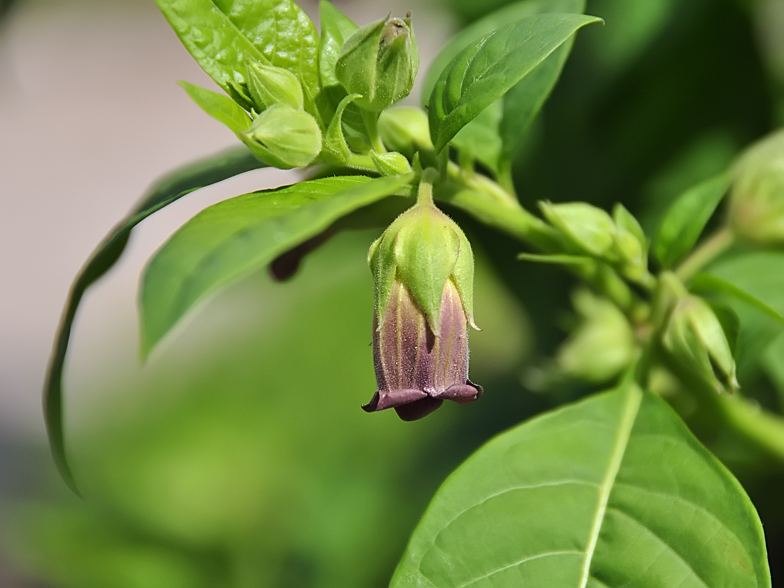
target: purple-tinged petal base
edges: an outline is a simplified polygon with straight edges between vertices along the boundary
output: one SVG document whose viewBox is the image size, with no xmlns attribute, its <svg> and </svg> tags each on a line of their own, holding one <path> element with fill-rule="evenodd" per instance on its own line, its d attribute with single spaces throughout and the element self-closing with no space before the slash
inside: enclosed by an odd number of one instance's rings
<svg viewBox="0 0 784 588">
<path fill-rule="evenodd" d="M 476 400 L 483 392 L 481 386 L 476 385 L 467 380 L 465 384 L 453 384 L 440 394 L 435 392 L 428 393 L 422 390 L 410 389 L 390 391 L 377 391 L 368 404 L 361 406 L 367 412 L 374 412 L 390 408 L 394 408 L 401 419 L 405 421 L 411 421 L 419 419 L 431 413 L 441 406 L 445 398 L 461 404 L 468 404 Z"/>
<path fill-rule="evenodd" d="M 442 393 L 437 397 L 451 400 L 460 404 L 468 404 L 476 400 L 483 392 L 481 386 L 477 386 L 468 380 L 464 385 L 455 384 L 450 386 Z"/>
</svg>

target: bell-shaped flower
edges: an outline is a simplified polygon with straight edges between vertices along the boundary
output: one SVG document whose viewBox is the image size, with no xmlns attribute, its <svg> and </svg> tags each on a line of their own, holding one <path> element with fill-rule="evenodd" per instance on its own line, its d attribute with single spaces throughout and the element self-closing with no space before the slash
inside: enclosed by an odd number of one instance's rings
<svg viewBox="0 0 784 588">
<path fill-rule="evenodd" d="M 419 202 L 395 220 L 369 250 L 369 262 L 374 279 L 374 318 L 373 349 L 378 388 L 370 403 L 362 407 L 369 412 L 393 407 L 403 420 L 413 420 L 423 417 L 439 407 L 445 398 L 464 404 L 474 401 L 483 390 L 468 380 L 468 343 L 467 324 L 473 325 L 473 256 L 469 242 L 459 227 L 433 204 L 431 179 L 436 170 L 425 170 L 419 190 Z"/>
</svg>

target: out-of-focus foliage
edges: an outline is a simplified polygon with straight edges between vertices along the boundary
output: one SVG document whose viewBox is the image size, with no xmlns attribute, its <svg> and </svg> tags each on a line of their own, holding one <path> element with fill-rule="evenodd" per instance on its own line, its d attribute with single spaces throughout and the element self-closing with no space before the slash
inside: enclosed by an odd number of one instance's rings
<svg viewBox="0 0 784 588">
<path fill-rule="evenodd" d="M 298 275 L 288 283 L 275 284 L 263 274 L 245 281 L 211 303 L 213 313 L 225 309 L 244 314 L 239 331 L 218 333 L 197 351 L 203 359 L 178 364 L 175 353 L 162 352 L 149 361 L 150 376 L 132 387 L 106 373 L 105 385 L 114 402 L 103 407 L 100 421 L 78 436 L 73 452 L 86 501 L 69 496 L 55 501 L 46 495 L 6 505 L 12 526 L 5 527 L 0 546 L 21 570 L 54 586 L 89 588 L 264 586 L 279 588 L 303 586 L 341 587 L 383 585 L 390 576 L 413 526 L 443 477 L 480 442 L 494 432 L 483 425 L 487 411 L 467 413 L 455 405 L 418 423 L 402 424 L 391 412 L 370 417 L 359 408 L 374 389 L 371 349 L 372 288 L 365 257 L 373 232 L 338 236 L 306 262 Z M 503 380 L 518 365 L 527 343 L 519 338 L 526 324 L 514 301 L 486 271 L 478 274 L 477 312 L 488 319 L 482 325 L 517 326 L 474 337 L 474 357 L 491 367 L 479 374 L 496 389 L 487 409 L 503 408 Z M 455 425 L 473 418 L 476 440 L 465 440 Z"/>
</svg>

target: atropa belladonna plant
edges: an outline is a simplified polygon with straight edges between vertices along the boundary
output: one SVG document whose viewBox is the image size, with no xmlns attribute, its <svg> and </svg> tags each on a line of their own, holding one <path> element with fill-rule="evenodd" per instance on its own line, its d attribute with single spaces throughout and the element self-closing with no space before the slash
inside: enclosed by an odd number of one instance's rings
<svg viewBox="0 0 784 588">
<path fill-rule="evenodd" d="M 479 471 L 435 506 L 424 522 L 392 583 L 398 585 L 466 586 L 546 556 L 561 556 L 529 577 L 533 585 L 670 585 L 687 576 L 655 571 L 673 552 L 672 566 L 722 575 L 722 586 L 769 586 L 760 523 L 741 488 L 657 396 L 653 374 L 662 369 L 695 394 L 708 398 L 739 389 L 734 353 L 737 318 L 715 300 L 720 293 L 739 295 L 779 321 L 784 318 L 752 297 L 700 272 L 738 239 L 760 246 L 782 241 L 781 135 L 743 157 L 735 168 L 674 202 L 653 245 L 658 271 L 651 271 L 648 239 L 636 218 L 619 203 L 610 214 L 587 203 L 540 203 L 543 219 L 522 207 L 509 170 L 526 130 L 556 83 L 577 30 L 600 19 L 583 14 L 583 0 L 525 0 L 478 24 L 446 46 L 427 79 L 423 108 L 393 107 L 411 91 L 420 64 L 411 18 L 384 18 L 360 28 L 326 0 L 320 4 L 321 32 L 291 0 L 216 2 L 209 0 L 157 0 L 159 7 L 191 54 L 225 94 L 182 83 L 189 96 L 207 113 L 226 125 L 245 146 L 180 172 L 159 185 L 95 255 L 74 286 L 46 387 L 46 414 L 54 456 L 66 480 L 74 486 L 65 458 L 61 406 L 62 367 L 74 312 L 85 289 L 116 261 L 132 228 L 144 218 L 195 189 L 258 167 L 306 168 L 302 182 L 244 195 L 211 206 L 183 226 L 155 255 L 144 272 L 140 295 L 142 356 L 146 356 L 198 300 L 238 278 L 271 263 L 277 276 L 289 277 L 302 255 L 337 231 L 356 224 L 386 228 L 368 253 L 374 280 L 373 347 L 378 390 L 364 409 L 371 412 L 393 407 L 404 420 L 418 419 L 439 407 L 445 399 L 469 404 L 483 392 L 468 380 L 468 325 L 473 325 L 473 254 L 465 234 L 437 205 L 447 205 L 536 249 L 521 258 L 564 265 L 593 292 L 574 297 L 585 320 L 555 359 L 564 375 L 616 387 L 611 391 L 514 430 L 476 455 Z M 728 218 L 714 235 L 694 245 L 731 182 L 733 195 Z M 631 572 L 620 563 L 632 560 L 618 546 L 647 545 L 651 537 L 672 539 L 674 548 L 633 548 L 636 567 Z M 723 394 L 722 414 L 749 413 L 746 400 Z M 681 521 L 700 515 L 705 534 L 686 537 Z M 749 418 L 728 418 L 742 433 L 761 442 Z M 615 482 L 650 493 L 646 500 L 631 500 Z M 422 565 L 430 541 L 448 530 L 431 561 Z M 514 502 L 512 492 L 537 489 L 536 499 Z M 609 518 L 633 509 L 637 527 Z M 666 439 L 667 449 L 645 445 L 647 439 Z M 564 508 L 573 509 L 555 525 L 541 516 L 559 517 Z M 481 518 L 461 518 L 481 504 Z M 672 447 L 687 448 L 689 453 L 670 458 Z M 535 456 L 544 451 L 549 462 L 539 468 Z M 695 202 L 709 213 L 694 217 Z M 538 438 L 531 451 L 516 450 Z M 513 88 L 518 101 L 503 101 Z"/>
</svg>

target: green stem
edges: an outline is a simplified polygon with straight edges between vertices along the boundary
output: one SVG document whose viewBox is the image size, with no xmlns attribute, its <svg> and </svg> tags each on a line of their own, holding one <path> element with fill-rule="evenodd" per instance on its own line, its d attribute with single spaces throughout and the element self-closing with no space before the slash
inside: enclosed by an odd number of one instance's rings
<svg viewBox="0 0 784 588">
<path fill-rule="evenodd" d="M 675 275 L 683 282 L 687 281 L 700 270 L 719 255 L 728 249 L 732 245 L 734 238 L 732 231 L 727 227 L 723 227 L 701 243 L 674 271 Z"/>
<path fill-rule="evenodd" d="M 361 110 L 364 123 L 372 148 L 378 153 L 386 153 L 387 151 L 381 140 L 378 128 L 378 123 L 379 113 L 371 112 L 364 110 Z"/>
<path fill-rule="evenodd" d="M 428 205 L 433 206 L 433 184 L 440 174 L 435 168 L 427 168 L 422 174 L 419 185 L 417 199 L 417 205 Z"/>
</svg>

